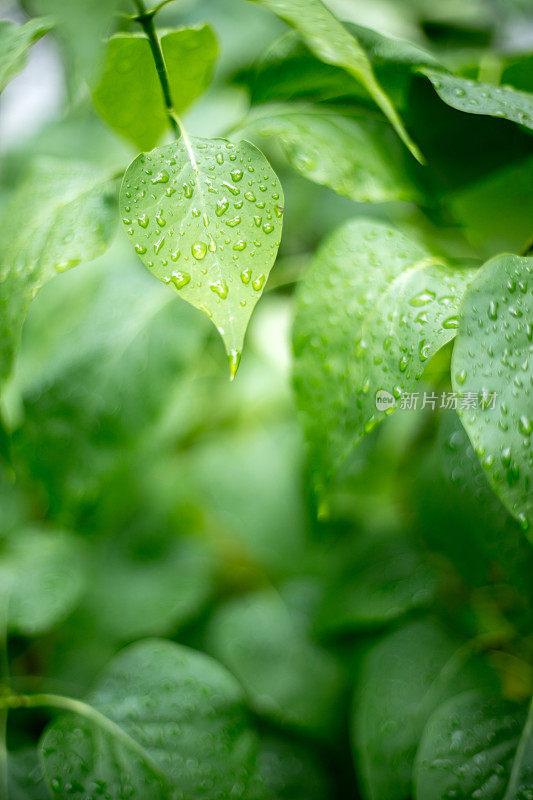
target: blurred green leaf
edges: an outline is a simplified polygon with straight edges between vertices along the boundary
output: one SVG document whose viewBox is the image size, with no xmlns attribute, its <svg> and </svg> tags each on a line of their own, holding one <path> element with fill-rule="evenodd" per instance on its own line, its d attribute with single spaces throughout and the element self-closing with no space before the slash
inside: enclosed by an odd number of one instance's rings
<svg viewBox="0 0 533 800">
<path fill-rule="evenodd" d="M 33 19 L 22 25 L 18 25 L 7 20 L 0 20 L 0 93 L 14 76 L 25 67 L 27 52 L 31 46 L 52 29 L 53 25 L 52 20 L 44 18 Z"/>
<path fill-rule="evenodd" d="M 533 458 L 530 445 L 533 428 L 532 401 L 533 368 L 532 353 L 533 286 L 532 282 L 533 260 L 505 254 L 488 262 L 466 292 L 462 307 L 460 325 L 452 359 L 452 379 L 455 390 L 471 398 L 472 402 L 458 412 L 493 489 L 511 513 L 526 530 L 530 526 L 533 507 L 531 481 Z"/>
<path fill-rule="evenodd" d="M 263 784 L 254 791 L 261 800 L 324 800 L 331 797 L 331 789 L 323 768 L 315 752 L 290 739 L 272 735 L 261 736 L 257 765 L 258 777 Z"/>
<path fill-rule="evenodd" d="M 10 752 L 8 756 L 8 763 L 9 769 L 8 784 L 9 800 L 49 800 L 49 794 L 44 781 L 37 757 L 36 748 L 26 748 Z"/>
<path fill-rule="evenodd" d="M 232 378 L 239 365 L 246 329 L 254 307 L 259 299 L 276 257 L 281 235 L 283 208 L 283 190 L 269 163 L 260 151 L 245 141 L 236 145 L 224 140 L 189 139 L 184 133 L 180 141 L 139 156 L 128 168 L 122 185 L 120 207 L 124 225 L 141 260 L 163 283 L 172 284 L 183 299 L 205 312 L 216 326 L 225 344 Z M 150 185 L 150 197 L 145 195 Z"/>
</svg>

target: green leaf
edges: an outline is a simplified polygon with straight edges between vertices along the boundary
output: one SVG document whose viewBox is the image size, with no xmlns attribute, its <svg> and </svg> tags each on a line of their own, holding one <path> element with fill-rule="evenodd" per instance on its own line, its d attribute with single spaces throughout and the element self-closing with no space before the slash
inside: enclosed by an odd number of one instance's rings
<svg viewBox="0 0 533 800">
<path fill-rule="evenodd" d="M 116 215 L 115 198 L 115 182 L 102 175 L 98 169 L 83 163 L 47 158 L 35 163 L 4 209 L 0 223 L 0 379 L 7 375 L 19 343 L 23 323 L 32 299 L 40 288 L 58 272 L 62 272 L 84 261 L 90 261 L 105 251 L 113 235 Z"/>
<path fill-rule="evenodd" d="M 320 0 L 252 0 L 259 3 L 278 15 L 298 31 L 305 43 L 316 57 L 328 64 L 343 68 L 361 83 L 389 120 L 400 137 L 417 160 L 424 161 L 421 153 L 410 137 L 392 103 L 376 79 L 371 63 L 359 42 L 326 7 Z"/>
<path fill-rule="evenodd" d="M 257 789 L 253 797 L 262 800 L 324 800 L 331 797 L 331 788 L 318 754 L 295 741 L 267 734 L 260 741 L 257 765 L 259 778 L 262 782 L 262 789 Z"/>
<path fill-rule="evenodd" d="M 337 473 L 359 440 L 393 409 L 402 393 L 413 391 L 422 376 L 428 361 L 439 349 L 454 337 L 460 300 L 473 271 L 454 267 L 435 258 L 400 232 L 367 220 L 353 220 L 338 229 L 321 246 L 300 288 L 294 329 L 295 383 L 297 399 L 317 473 L 317 488 L 322 489 Z"/>
<path fill-rule="evenodd" d="M 121 188 L 120 207 L 124 225 L 141 260 L 160 280 L 175 287 L 182 298 L 205 312 L 216 326 L 224 342 L 233 377 L 238 367 L 246 329 L 253 309 L 259 299 L 276 257 L 281 237 L 283 206 L 283 193 L 280 183 L 263 154 L 247 141 L 233 144 L 224 140 L 190 139 L 184 134 L 181 140 L 139 156 L 128 168 Z"/>
<path fill-rule="evenodd" d="M 127 647 L 113 659 L 86 705 L 72 707 L 81 713 L 60 716 L 45 732 L 40 743 L 41 758 L 46 779 L 55 797 L 80 800 L 106 792 L 114 800 L 168 800 L 180 797 L 214 800 L 220 797 L 244 798 L 255 765 L 256 751 L 255 737 L 249 729 L 240 687 L 234 678 L 208 656 L 165 640 L 147 640 Z"/>
<path fill-rule="evenodd" d="M 467 291 L 463 302 L 459 329 L 452 360 L 452 379 L 455 390 L 472 399 L 470 407 L 459 409 L 461 420 L 494 490 L 513 516 L 527 529 L 532 521 L 533 497 L 531 482 L 533 467 L 533 454 L 531 448 L 531 435 L 533 428 L 533 328 L 533 258 L 522 258 L 512 255 L 501 255 L 488 262 Z"/>
<path fill-rule="evenodd" d="M 8 757 L 8 800 L 49 800 L 49 795 L 38 762 L 36 749 L 33 747 L 9 752 Z"/>
<path fill-rule="evenodd" d="M 357 24 L 350 22 L 345 25 L 351 33 L 356 37 L 375 67 L 381 63 L 404 64 L 410 66 L 440 66 L 437 58 L 420 46 L 404 39 L 385 35 L 379 32 Z"/>
<path fill-rule="evenodd" d="M 430 620 L 418 620 L 390 634 L 372 648 L 365 659 L 354 701 L 353 741 L 355 748 L 355 756 L 363 780 L 364 796 L 373 800 L 406 800 L 410 797 L 412 767 L 420 737 L 430 714 L 447 698 L 491 680 L 491 675 L 483 663 L 473 659 L 469 646 L 461 646 L 436 623 Z"/>
<path fill-rule="evenodd" d="M 85 549 L 80 541 L 68 534 L 31 528 L 16 531 L 9 537 L 1 542 L 2 562 L 0 568 L 1 602 L 7 604 L 8 627 L 24 635 L 35 635 L 44 632 L 63 620 L 78 602 L 85 585 L 86 574 Z"/>
<path fill-rule="evenodd" d="M 509 120 L 533 129 L 533 94 L 519 91 L 509 86 L 498 86 L 452 75 L 443 71 L 422 67 L 419 71 L 430 79 L 440 98 L 446 103 L 457 110 L 473 114 L 493 116 Z"/>
<path fill-rule="evenodd" d="M 339 702 L 342 689 L 342 677 L 334 658 L 310 640 L 290 613 L 279 596 L 273 592 L 263 591 L 229 602 L 216 613 L 209 628 L 208 641 L 212 651 L 238 678 L 244 686 L 251 706 L 255 712 L 286 725 L 304 730 L 314 734 L 328 735 L 339 709 Z"/>
<path fill-rule="evenodd" d="M 533 735 L 531 725 L 524 727 L 527 716 L 527 708 L 499 700 L 476 690 L 450 699 L 439 707 L 431 717 L 425 729 L 417 755 L 414 772 L 415 799 L 420 800 L 439 800 L 451 796 L 457 800 L 482 797 L 486 800 L 519 800 L 527 797 L 533 783 Z"/>
<path fill-rule="evenodd" d="M 14 76 L 25 67 L 27 52 L 31 46 L 52 29 L 53 25 L 51 20 L 44 18 L 35 18 L 22 25 L 5 20 L 0 20 L 0 93 Z"/>
<path fill-rule="evenodd" d="M 157 144 L 168 125 L 167 113 L 148 38 L 142 34 L 119 33 L 111 37 L 107 45 L 106 60 L 102 76 L 93 93 L 94 103 L 102 118 L 116 131 L 128 139 L 141 150 L 150 150 Z M 180 115 L 209 85 L 217 55 L 217 40 L 210 25 L 201 26 L 175 30 L 161 35 L 160 42 L 167 70 L 169 85 L 175 112 Z"/>
<path fill-rule="evenodd" d="M 418 199 L 418 193 L 409 178 L 402 162 L 402 155 L 395 147 L 396 141 L 393 134 L 389 137 L 390 129 L 368 115 L 351 117 L 312 107 L 286 106 L 268 106 L 258 109 L 247 119 L 239 132 L 248 137 L 261 136 L 273 136 L 279 141 L 291 166 L 307 178 L 358 202 L 381 202 Z"/>
</svg>

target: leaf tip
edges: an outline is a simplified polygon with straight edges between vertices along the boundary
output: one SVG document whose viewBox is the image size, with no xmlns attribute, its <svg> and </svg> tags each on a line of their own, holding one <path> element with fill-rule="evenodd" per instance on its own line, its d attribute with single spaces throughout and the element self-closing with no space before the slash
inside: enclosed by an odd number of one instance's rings
<svg viewBox="0 0 533 800">
<path fill-rule="evenodd" d="M 228 354 L 228 358 L 230 370 L 230 381 L 233 381 L 235 377 L 240 364 L 241 358 L 241 352 L 237 350 L 233 349 Z"/>
</svg>

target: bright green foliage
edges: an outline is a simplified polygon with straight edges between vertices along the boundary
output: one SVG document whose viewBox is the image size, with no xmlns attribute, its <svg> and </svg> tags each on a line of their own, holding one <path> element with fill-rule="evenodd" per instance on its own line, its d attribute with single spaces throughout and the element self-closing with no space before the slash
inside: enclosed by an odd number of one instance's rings
<svg viewBox="0 0 533 800">
<path fill-rule="evenodd" d="M 420 71 L 429 78 L 442 100 L 454 108 L 467 113 L 493 116 L 514 121 L 533 130 L 533 94 L 519 91 L 509 86 L 497 86 L 452 75 L 442 71 L 422 67 Z"/>
<path fill-rule="evenodd" d="M 298 629 L 280 598 L 275 593 L 263 592 L 234 601 L 221 609 L 211 623 L 209 640 L 212 651 L 240 680 L 245 689 L 252 708 L 258 713 L 279 722 L 317 734 L 327 734 L 331 729 L 332 715 L 336 710 L 342 688 L 342 678 L 335 663 L 328 654 L 309 640 L 304 631 Z"/>
<path fill-rule="evenodd" d="M 53 26 L 52 21 L 45 18 L 36 18 L 21 26 L 6 20 L 0 20 L 0 94 L 8 83 L 25 65 L 27 52 L 31 46 L 49 31 Z"/>
<path fill-rule="evenodd" d="M 93 167 L 82 163 L 56 159 L 45 159 L 34 164 L 4 210 L 0 234 L 0 379 L 7 375 L 20 338 L 21 330 L 30 302 L 40 288 L 57 273 L 62 272 L 84 261 L 89 261 L 105 251 L 114 232 L 116 219 L 114 206 L 115 182 Z"/>
<path fill-rule="evenodd" d="M 41 756 L 47 781 L 53 791 L 80 800 L 97 792 L 106 792 L 115 800 L 167 800 L 181 796 L 213 800 L 221 795 L 244 798 L 255 765 L 256 743 L 248 724 L 243 704 L 242 691 L 234 677 L 209 657 L 167 641 L 151 640 L 126 647 L 111 663 L 80 714 L 61 716 L 45 733 L 41 742 Z"/>
<path fill-rule="evenodd" d="M 239 363 L 246 329 L 253 309 L 259 299 L 276 257 L 281 235 L 283 208 L 283 192 L 277 177 L 260 151 L 245 141 L 236 145 L 227 141 L 183 137 L 180 141 L 160 148 L 149 154 L 139 156 L 128 168 L 122 185 L 120 207 L 123 223 L 134 247 L 143 262 L 160 280 L 175 287 L 181 297 L 206 313 L 216 326 L 224 342 L 230 363 L 231 375 L 235 374 Z"/>
<path fill-rule="evenodd" d="M 533 733 L 525 727 L 527 709 L 474 690 L 452 698 L 439 707 L 431 717 L 423 735 L 415 764 L 414 781 L 416 800 L 438 800 L 452 796 L 458 800 L 481 796 L 487 800 L 519 800 L 528 796 L 533 780 L 533 764 L 531 760 L 533 745 Z"/>
<path fill-rule="evenodd" d="M 161 138 L 168 125 L 168 121 L 163 96 L 148 39 L 143 34 L 130 34 L 120 33 L 110 38 L 107 47 L 106 61 L 103 74 L 93 93 L 95 105 L 102 118 L 116 131 L 128 139 L 141 150 L 151 150 Z M 210 25 L 169 31 L 159 39 L 168 72 L 169 84 L 175 112 L 180 115 L 206 88 L 210 83 L 217 54 L 217 40 Z"/>
<path fill-rule="evenodd" d="M 6 608 L 9 627 L 23 634 L 32 635 L 43 633 L 64 619 L 76 604 L 84 587 L 87 570 L 84 557 L 86 553 L 80 541 L 69 534 L 32 528 L 14 531 L 12 535 L 0 542 L 1 561 L 0 566 L 0 604 Z"/>
<path fill-rule="evenodd" d="M 336 474 L 359 440 L 396 406 L 403 392 L 412 392 L 423 374 L 429 359 L 444 345 L 454 337 L 458 323 L 458 307 L 467 284 L 474 274 L 472 270 L 454 268 L 431 255 L 399 232 L 373 222 L 356 220 L 346 223 L 321 246 L 301 286 L 294 329 L 295 381 L 297 396 L 320 485 L 324 486 Z M 348 363 L 342 356 L 348 352 L 352 354 Z"/>
<path fill-rule="evenodd" d="M 395 200 L 417 200 L 417 192 L 403 168 L 402 157 L 388 128 L 368 115 L 353 118 L 311 107 L 275 106 L 266 106 L 251 117 L 242 133 L 247 136 L 264 136 L 275 137 L 280 143 L 291 166 L 307 178 L 321 185 L 327 186 L 342 195 L 359 202 L 385 202 Z"/>
<path fill-rule="evenodd" d="M 462 648 L 441 628 L 432 620 L 420 620 L 409 624 L 390 634 L 371 649 L 364 662 L 359 687 L 354 700 L 353 719 L 353 742 L 356 747 L 356 756 L 364 781 L 365 797 L 375 800 L 407 800 L 410 796 L 411 775 L 417 746 L 426 722 L 434 710 L 448 697 L 478 686 L 484 673 L 468 648 Z M 490 682 L 490 673 L 485 673 L 485 679 Z"/>
<path fill-rule="evenodd" d="M 532 522 L 533 506 L 532 476 L 533 470 L 533 454 L 531 448 L 531 436 L 533 429 L 533 259 L 507 255 L 493 259 L 483 268 L 465 296 L 461 314 L 461 321 L 452 361 L 452 379 L 456 390 L 482 400 L 474 407 L 460 410 L 461 418 L 493 488 L 515 518 L 527 529 Z"/>
<path fill-rule="evenodd" d="M 281 17 L 297 30 L 311 51 L 321 60 L 330 65 L 340 67 L 345 70 L 362 84 L 389 120 L 402 140 L 418 160 L 423 160 L 420 152 L 410 137 L 389 98 L 377 81 L 368 57 L 358 41 L 327 8 L 320 0 L 252 0 L 260 3 Z"/>
</svg>

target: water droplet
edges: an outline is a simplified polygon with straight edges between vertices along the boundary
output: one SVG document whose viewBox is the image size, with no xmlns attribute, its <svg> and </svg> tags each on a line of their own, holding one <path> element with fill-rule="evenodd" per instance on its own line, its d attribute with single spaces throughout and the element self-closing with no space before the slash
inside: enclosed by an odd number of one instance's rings
<svg viewBox="0 0 533 800">
<path fill-rule="evenodd" d="M 227 210 L 229 206 L 229 200 L 224 196 L 221 200 L 217 201 L 216 210 L 216 216 L 219 217 L 223 215 Z"/>
<path fill-rule="evenodd" d="M 146 253 L 146 247 L 142 245 L 138 244 L 135 245 L 135 250 L 138 254 L 142 255 L 142 254 Z"/>
<path fill-rule="evenodd" d="M 498 302 L 493 300 L 491 300 L 489 305 L 488 314 L 488 315 L 491 320 L 497 320 L 498 314 Z"/>
<path fill-rule="evenodd" d="M 399 368 L 401 372 L 405 372 L 407 368 L 408 364 L 408 360 L 406 356 L 405 355 L 400 358 L 399 363 Z"/>
<path fill-rule="evenodd" d="M 273 225 L 269 223 L 264 225 L 263 226 L 263 230 L 266 234 L 270 234 L 274 229 L 274 225 Z"/>
<path fill-rule="evenodd" d="M 159 253 L 165 242 L 165 238 L 163 235 L 158 241 L 154 243 L 154 248 L 155 254 L 159 254 Z"/>
<path fill-rule="evenodd" d="M 234 169 L 230 174 L 234 182 L 238 182 L 242 179 L 243 175 L 243 174 L 242 170 L 238 169 Z"/>
<path fill-rule="evenodd" d="M 214 282 L 210 285 L 210 289 L 215 293 L 222 299 L 226 299 L 228 292 L 228 288 L 226 282 L 222 280 L 219 280 Z"/>
<path fill-rule="evenodd" d="M 409 302 L 411 306 L 417 307 L 425 305 L 431 302 L 435 299 L 435 293 L 431 291 L 427 290 L 423 290 L 412 298 Z"/>
<path fill-rule="evenodd" d="M 192 246 L 191 250 L 193 257 L 198 260 L 202 260 L 205 256 L 207 252 L 207 245 L 203 242 L 197 242 Z"/>
<path fill-rule="evenodd" d="M 247 246 L 245 241 L 241 240 L 238 240 L 233 246 L 233 250 L 236 251 L 243 251 L 246 247 Z"/>
<path fill-rule="evenodd" d="M 522 415 L 519 420 L 519 429 L 524 435 L 529 436 L 533 429 L 533 423 L 526 415 Z"/>
<path fill-rule="evenodd" d="M 165 170 L 161 170 L 157 175 L 156 177 L 152 179 L 152 184 L 164 184 L 168 182 L 169 180 L 169 175 L 167 171 Z"/>
<path fill-rule="evenodd" d="M 241 272 L 240 277 L 242 282 L 246 285 L 250 282 L 251 276 L 252 274 L 251 269 L 245 269 Z"/>
<path fill-rule="evenodd" d="M 233 348 L 229 353 L 228 357 L 230 369 L 230 379 L 233 380 L 236 374 L 240 363 L 241 357 L 241 353 Z"/>
<path fill-rule="evenodd" d="M 192 277 L 187 273 L 183 272 L 176 272 L 172 274 L 171 281 L 175 286 L 178 290 L 181 289 L 189 283 Z"/>
<path fill-rule="evenodd" d="M 454 317 L 450 317 L 443 322 L 443 328 L 448 330 L 449 329 L 454 329 L 458 328 L 459 324 L 459 320 L 457 316 L 452 316 Z"/>
<path fill-rule="evenodd" d="M 252 281 L 252 286 L 254 290 L 259 291 L 263 288 L 266 278 L 267 277 L 263 274 L 262 274 Z"/>
<path fill-rule="evenodd" d="M 149 223 L 149 217 L 145 214 L 143 214 L 138 217 L 138 224 L 143 228 L 147 228 L 147 227 Z"/>
</svg>

